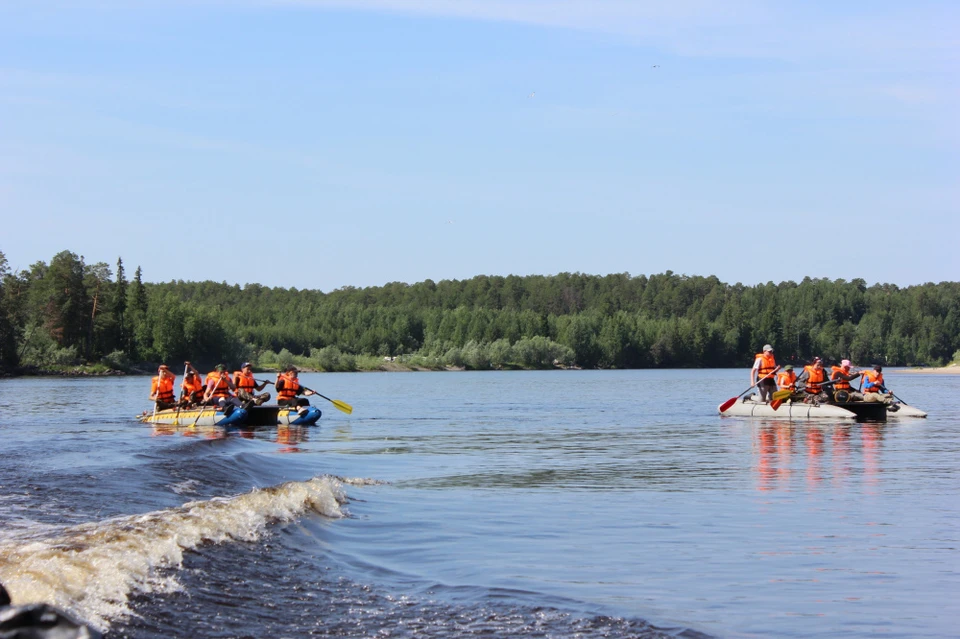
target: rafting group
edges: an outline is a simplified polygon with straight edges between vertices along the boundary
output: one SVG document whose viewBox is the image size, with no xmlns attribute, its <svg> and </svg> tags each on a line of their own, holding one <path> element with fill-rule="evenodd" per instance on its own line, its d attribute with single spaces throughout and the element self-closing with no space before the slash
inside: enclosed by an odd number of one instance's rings
<svg viewBox="0 0 960 639">
<path fill-rule="evenodd" d="M 277 374 L 276 381 L 256 379 L 250 363 L 246 362 L 231 375 L 224 364 L 219 364 L 203 378 L 190 362 L 186 362 L 178 399 L 176 392 L 176 376 L 166 364 L 161 364 L 151 382 L 150 400 L 154 402 L 153 412 L 145 411 L 136 418 L 143 423 L 200 426 L 273 425 L 281 424 L 312 425 L 320 419 L 321 411 L 310 404 L 306 397 L 316 395 L 334 404 L 337 409 L 350 415 L 353 409 L 349 404 L 323 395 L 302 385 L 298 378 L 299 370 L 292 365 Z M 262 392 L 269 383 L 277 390 L 276 404 L 271 406 L 264 405 L 271 397 L 270 392 Z"/>
<path fill-rule="evenodd" d="M 850 361 L 846 359 L 827 370 L 822 359 L 817 356 L 797 374 L 792 365 L 777 366 L 772 346 L 768 344 L 756 356 L 750 372 L 750 386 L 738 396 L 731 398 L 719 406 L 720 413 L 750 416 L 775 416 L 783 403 L 790 405 L 789 416 L 820 416 L 843 417 L 850 416 L 884 420 L 888 413 L 902 412 L 912 417 L 924 417 L 926 413 L 905 405 L 885 386 L 882 365 L 874 365 L 871 369 L 854 370 Z M 757 393 L 745 397 L 741 397 L 755 387 Z M 857 388 L 852 387 L 855 381 L 859 382 Z"/>
<path fill-rule="evenodd" d="M 851 361 L 844 358 L 839 366 L 833 365 L 828 375 L 821 358 L 817 357 L 797 375 L 792 365 L 786 365 L 781 371 L 775 360 L 772 346 L 768 344 L 763 347 L 763 352 L 756 355 L 754 365 L 750 371 L 751 385 L 756 387 L 759 393 L 759 401 L 772 404 L 789 400 L 810 403 L 817 405 L 821 403 L 859 401 L 884 403 L 889 411 L 895 412 L 899 407 L 894 400 L 893 393 L 885 387 L 881 365 L 875 365 L 872 370 L 853 371 Z M 850 382 L 862 378 L 860 389 L 855 391 Z"/>
<path fill-rule="evenodd" d="M 300 414 L 306 413 L 309 402 L 303 395 L 309 396 L 317 393 L 300 385 L 297 367 L 290 366 L 277 375 L 276 381 L 258 380 L 254 377 L 251 364 L 246 361 L 231 377 L 224 364 L 219 364 L 201 381 L 200 375 L 188 360 L 185 364 L 183 381 L 180 386 L 180 396 L 178 400 L 174 392 L 176 377 L 165 363 L 158 367 L 158 374 L 152 378 L 150 398 L 155 402 L 155 412 L 160 410 L 192 408 L 203 406 L 216 406 L 228 417 L 235 408 L 243 407 L 247 411 L 270 400 L 271 393 L 259 393 L 270 383 L 277 389 L 277 405 L 295 407 Z"/>
</svg>

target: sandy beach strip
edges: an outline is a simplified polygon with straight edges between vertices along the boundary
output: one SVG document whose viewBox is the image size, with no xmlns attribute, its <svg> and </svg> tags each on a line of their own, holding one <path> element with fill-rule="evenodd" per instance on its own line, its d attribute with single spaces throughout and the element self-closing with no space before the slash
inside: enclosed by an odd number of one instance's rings
<svg viewBox="0 0 960 639">
<path fill-rule="evenodd" d="M 896 369 L 889 369 L 884 372 L 891 374 L 907 373 L 910 374 L 960 374 L 960 365 L 953 364 L 945 367 L 924 367 Z"/>
</svg>

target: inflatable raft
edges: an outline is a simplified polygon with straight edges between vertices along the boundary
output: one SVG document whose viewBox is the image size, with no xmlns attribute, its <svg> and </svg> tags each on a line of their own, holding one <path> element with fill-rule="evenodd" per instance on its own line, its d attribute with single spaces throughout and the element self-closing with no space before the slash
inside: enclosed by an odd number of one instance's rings
<svg viewBox="0 0 960 639">
<path fill-rule="evenodd" d="M 755 401 L 748 397 L 740 399 L 723 412 L 718 405 L 718 413 L 727 416 L 754 417 L 777 419 L 812 419 L 819 418 L 856 420 L 857 416 L 854 412 L 831 404 L 823 404 L 817 405 L 798 402 L 783 402 L 775 412 L 769 404 Z"/>
<path fill-rule="evenodd" d="M 245 423 L 248 418 L 248 412 L 242 408 L 236 408 L 228 415 L 217 407 L 208 406 L 185 409 L 168 409 L 154 412 L 146 412 L 135 417 L 142 423 L 171 425 L 176 426 L 196 426 L 200 427 L 241 425 Z"/>
<path fill-rule="evenodd" d="M 265 426 L 288 425 L 315 425 L 323 413 L 316 406 L 307 406 L 302 415 L 296 408 L 273 406 L 254 406 L 248 409 L 236 408 L 228 415 L 218 408 L 212 407 L 204 407 L 185 409 L 167 409 L 154 413 L 146 412 L 136 417 L 141 423 L 160 424 L 178 426 Z"/>
<path fill-rule="evenodd" d="M 881 402 L 862 402 L 824 403 L 817 405 L 800 402 L 783 402 L 776 411 L 767 403 L 754 401 L 753 396 L 739 399 L 725 410 L 721 410 L 722 404 L 717 408 L 720 415 L 777 419 L 811 419 L 815 418 L 850 419 L 863 421 L 880 422 L 893 418 L 926 418 L 928 413 L 914 407 L 903 404 L 897 404 L 897 411 L 890 410 Z"/>
</svg>

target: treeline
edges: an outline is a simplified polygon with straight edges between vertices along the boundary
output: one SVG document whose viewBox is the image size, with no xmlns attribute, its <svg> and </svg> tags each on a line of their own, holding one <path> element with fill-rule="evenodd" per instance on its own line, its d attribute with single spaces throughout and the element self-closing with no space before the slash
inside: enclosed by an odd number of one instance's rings
<svg viewBox="0 0 960 639">
<path fill-rule="evenodd" d="M 123 369 L 139 363 L 194 361 L 202 365 L 249 360 L 268 367 L 299 360 L 324 370 L 355 370 L 361 362 L 399 356 L 412 365 L 431 367 L 452 365 L 473 368 L 576 366 L 585 368 L 748 367 L 764 342 L 774 345 L 779 361 L 803 362 L 818 354 L 831 362 L 847 357 L 861 364 L 911 365 L 947 363 L 960 348 L 960 283 L 945 282 L 900 288 L 886 283 L 868 287 L 863 280 L 810 279 L 754 286 L 724 284 L 716 278 L 665 273 L 651 276 L 562 274 L 551 276 L 478 276 L 468 280 L 391 284 L 360 289 L 348 287 L 329 292 L 207 282 L 145 283 L 139 266 L 129 281 L 123 263 L 86 265 L 82 257 L 66 250 L 21 272 L 12 272 L 0 252 L 0 362 L 5 368 L 67 366 L 83 362 Z"/>
</svg>

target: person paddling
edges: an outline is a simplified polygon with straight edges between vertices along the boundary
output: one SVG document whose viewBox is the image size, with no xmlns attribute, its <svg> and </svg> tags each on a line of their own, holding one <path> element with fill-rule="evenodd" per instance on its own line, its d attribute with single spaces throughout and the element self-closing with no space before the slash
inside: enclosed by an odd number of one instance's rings
<svg viewBox="0 0 960 639">
<path fill-rule="evenodd" d="M 188 360 L 185 364 L 187 371 L 181 385 L 182 393 L 182 403 L 184 406 L 199 405 L 204 402 L 204 386 L 199 373 Z"/>
<path fill-rule="evenodd" d="M 305 389 L 300 385 L 298 378 L 298 369 L 294 366 L 289 366 L 284 373 L 278 374 L 275 386 L 277 390 L 277 404 L 280 406 L 295 406 L 300 414 L 307 412 L 306 407 L 310 405 L 309 401 L 304 397 L 296 397 L 302 394 L 307 396 L 316 394 L 314 391 Z"/>
<path fill-rule="evenodd" d="M 206 390 L 204 396 L 204 403 L 208 405 L 217 405 L 223 409 L 225 415 L 229 415 L 235 408 L 240 406 L 241 402 L 235 395 L 236 387 L 226 371 L 226 366 L 222 363 L 217 365 L 215 371 L 210 372 L 207 376 L 206 383 Z"/>
<path fill-rule="evenodd" d="M 806 394 L 803 402 L 818 405 L 821 402 L 825 402 L 829 401 L 829 397 L 826 392 L 821 386 L 827 382 L 827 376 L 820 357 L 814 357 L 812 364 L 805 366 L 803 372 L 797 377 L 797 385 L 802 387 Z"/>
<path fill-rule="evenodd" d="M 865 402 L 880 402 L 886 405 L 887 409 L 893 412 L 899 411 L 899 405 L 894 404 L 893 393 L 885 387 L 883 378 L 881 365 L 875 365 L 872 371 L 864 371 L 863 397 Z"/>
<path fill-rule="evenodd" d="M 233 380 L 237 390 L 237 396 L 244 401 L 244 408 L 248 409 L 254 406 L 259 406 L 270 399 L 270 393 L 262 393 L 258 396 L 253 393 L 262 391 L 268 383 L 266 380 L 258 384 L 249 362 L 244 362 L 239 371 L 235 371 Z"/>
<path fill-rule="evenodd" d="M 839 401 L 845 401 L 839 398 L 846 396 L 846 401 L 862 401 L 864 396 L 852 388 L 850 382 L 864 374 L 860 371 L 856 372 L 851 372 L 851 364 L 850 360 L 844 359 L 839 366 L 832 366 L 830 379 L 835 382 L 833 386 L 835 398 Z"/>
<path fill-rule="evenodd" d="M 151 392 L 149 398 L 155 402 L 155 410 L 162 410 L 175 408 L 177 404 L 174 388 L 175 376 L 166 364 L 161 364 L 158 368 L 158 375 L 152 378 Z"/>
</svg>

